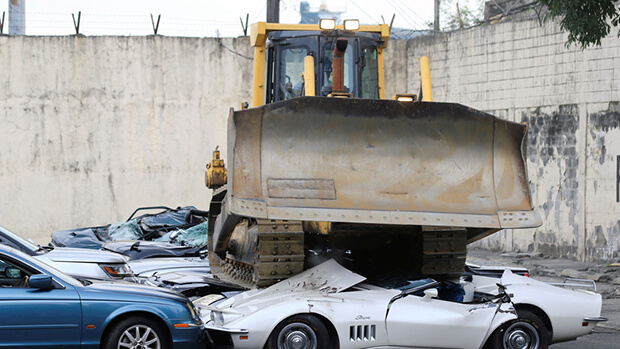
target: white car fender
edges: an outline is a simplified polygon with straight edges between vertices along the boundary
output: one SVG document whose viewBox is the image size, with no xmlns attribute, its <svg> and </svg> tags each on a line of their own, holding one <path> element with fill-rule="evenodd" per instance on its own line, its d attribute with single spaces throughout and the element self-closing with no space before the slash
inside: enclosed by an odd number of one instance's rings
<svg viewBox="0 0 620 349">
<path fill-rule="evenodd" d="M 577 337 L 590 333 L 596 324 L 596 322 L 587 323 L 583 319 L 587 317 L 599 317 L 602 304 L 602 297 L 598 294 L 592 292 L 580 290 L 576 291 L 561 288 L 549 285 L 523 284 L 515 284 L 508 287 L 508 292 L 513 294 L 513 302 L 518 306 L 521 304 L 534 306 L 542 310 L 548 317 L 551 323 L 553 331 L 551 342 L 555 342 L 575 339 Z M 587 326 L 583 326 L 584 322 Z"/>
<path fill-rule="evenodd" d="M 291 302 L 286 300 L 274 304 L 268 307 L 268 312 L 263 310 L 245 315 L 234 315 L 226 310 L 228 309 L 222 309 L 225 319 L 227 315 L 240 317 L 229 322 L 227 321 L 222 328 L 211 323 L 207 323 L 207 327 L 212 326 L 211 328 L 227 332 L 231 329 L 235 329 L 246 330 L 246 333 L 237 333 L 231 332 L 235 348 L 262 348 L 273 330 L 281 321 L 295 314 L 308 313 L 309 308 L 300 306 L 300 302 Z M 245 336 L 248 339 L 240 339 Z"/>
<path fill-rule="evenodd" d="M 507 269 L 501 279 L 501 283 L 507 287 L 507 291 L 516 307 L 522 305 L 533 306 L 544 312 L 551 322 L 553 335 L 550 339 L 551 343 L 575 339 L 577 337 L 590 333 L 597 322 L 591 322 L 583 326 L 585 317 L 598 318 L 600 314 L 602 299 L 600 295 L 594 292 L 580 289 L 576 290 L 554 286 L 538 280 L 514 274 Z M 480 276 L 474 276 L 474 283 L 477 291 L 492 294 L 497 294 L 496 278 Z"/>
<path fill-rule="evenodd" d="M 499 306 L 495 316 L 484 338 L 483 345 L 487 342 L 492 333 L 496 330 L 501 326 L 509 321 L 513 320 L 518 318 L 517 313 L 512 303 L 503 303 L 499 305 Z"/>
<path fill-rule="evenodd" d="M 233 339 L 236 348 L 256 348 L 263 347 L 273 330 L 283 321 L 292 316 L 302 314 L 312 314 L 325 319 L 333 326 L 338 334 L 341 348 L 356 347 L 357 338 L 350 338 L 351 331 L 359 327 L 372 326 L 375 330 L 376 343 L 387 343 L 387 332 L 385 326 L 385 317 L 388 303 L 399 291 L 383 290 L 379 291 L 348 292 L 343 294 L 324 295 L 320 297 L 306 293 L 301 293 L 289 298 L 274 297 L 265 303 L 250 305 L 239 312 L 230 310 L 226 307 L 207 307 L 222 312 L 225 318 L 229 316 L 239 317 L 231 321 L 226 321 L 222 329 L 248 329 L 248 339 L 243 340 L 239 338 L 245 334 L 234 334 Z"/>
<path fill-rule="evenodd" d="M 361 343 L 372 343 L 377 346 L 379 343 L 388 344 L 388 335 L 385 323 L 388 303 L 399 292 L 390 290 L 376 291 L 349 292 L 337 295 L 333 298 L 340 298 L 341 302 L 326 303 L 319 301 L 312 301 L 313 306 L 312 313 L 320 315 L 327 319 L 334 327 L 337 333 L 340 344 L 340 348 L 345 348 L 360 347 Z"/>
</svg>

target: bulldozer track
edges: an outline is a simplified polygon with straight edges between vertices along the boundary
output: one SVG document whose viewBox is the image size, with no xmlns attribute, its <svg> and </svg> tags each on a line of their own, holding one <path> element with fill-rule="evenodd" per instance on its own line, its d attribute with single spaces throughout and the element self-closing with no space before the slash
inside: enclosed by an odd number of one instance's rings
<svg viewBox="0 0 620 349">
<path fill-rule="evenodd" d="M 244 244 L 254 244 L 254 246 L 244 246 L 244 250 L 253 250 L 253 263 L 247 260 L 242 260 L 228 253 L 227 258 L 223 261 L 222 268 L 224 272 L 237 283 L 249 288 L 256 287 L 265 287 L 294 275 L 302 271 L 304 266 L 304 234 L 302 229 L 301 222 L 281 220 L 258 220 L 256 224 L 258 226 L 256 239 L 246 239 Z"/>
</svg>

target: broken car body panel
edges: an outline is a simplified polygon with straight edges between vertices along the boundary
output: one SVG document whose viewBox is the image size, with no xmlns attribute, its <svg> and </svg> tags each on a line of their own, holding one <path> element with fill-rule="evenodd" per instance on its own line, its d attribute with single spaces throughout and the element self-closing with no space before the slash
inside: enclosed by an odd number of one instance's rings
<svg viewBox="0 0 620 349">
<path fill-rule="evenodd" d="M 559 287 L 527 277 L 515 274 L 509 270 L 505 270 L 500 280 L 501 284 L 505 285 L 517 310 L 521 305 L 540 309 L 549 320 L 551 327 L 551 343 L 555 343 L 574 339 L 580 336 L 589 334 L 598 322 L 606 320 L 601 318 L 602 298 L 600 294 L 580 288 L 564 287 Z M 496 285 L 498 278 L 474 275 L 472 283 L 475 287 L 475 291 L 488 294 L 497 294 L 497 289 Z M 586 319 L 595 319 L 590 322 Z"/>
</svg>

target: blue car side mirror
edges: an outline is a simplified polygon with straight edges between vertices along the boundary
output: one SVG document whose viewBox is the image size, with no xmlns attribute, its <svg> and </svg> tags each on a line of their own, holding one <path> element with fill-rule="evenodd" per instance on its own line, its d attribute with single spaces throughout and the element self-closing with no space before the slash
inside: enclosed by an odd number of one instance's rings
<svg viewBox="0 0 620 349">
<path fill-rule="evenodd" d="M 52 288 L 53 284 L 51 275 L 39 274 L 35 274 L 37 275 L 31 275 L 29 279 L 29 287 L 39 289 L 43 290 Z"/>
</svg>

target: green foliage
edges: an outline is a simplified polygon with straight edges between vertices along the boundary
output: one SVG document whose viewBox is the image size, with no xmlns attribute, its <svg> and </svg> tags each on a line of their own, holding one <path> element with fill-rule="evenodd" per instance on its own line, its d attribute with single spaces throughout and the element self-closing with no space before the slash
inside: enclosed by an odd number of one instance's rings
<svg viewBox="0 0 620 349">
<path fill-rule="evenodd" d="M 458 1 L 456 0 L 442 0 L 440 6 L 442 17 L 440 22 L 442 29 L 449 31 L 461 29 L 461 21 L 463 28 L 468 28 L 480 24 L 482 20 L 485 0 L 476 0 L 475 2 L 463 0 Z M 457 4 L 459 9 L 457 12 Z M 460 21 L 459 18 L 459 13 L 460 15 Z"/>
<path fill-rule="evenodd" d="M 600 46 L 601 39 L 609 35 L 612 26 L 617 28 L 620 23 L 620 12 L 618 8 L 620 3 L 615 0 L 537 0 L 542 4 L 546 6 L 549 10 L 549 18 L 561 18 L 560 25 L 561 29 L 569 32 L 568 36 L 567 47 L 574 44 L 584 49 L 592 45 Z"/>
</svg>

